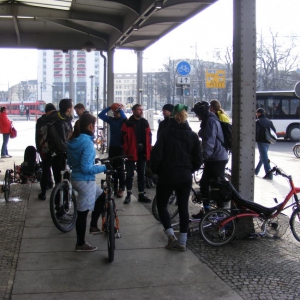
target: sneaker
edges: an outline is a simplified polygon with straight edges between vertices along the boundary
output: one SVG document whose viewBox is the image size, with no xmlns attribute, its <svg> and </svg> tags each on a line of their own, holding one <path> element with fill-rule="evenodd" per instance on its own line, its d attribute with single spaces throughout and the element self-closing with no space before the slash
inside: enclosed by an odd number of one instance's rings
<svg viewBox="0 0 300 300">
<path fill-rule="evenodd" d="M 186 245 L 182 245 L 177 242 L 171 247 L 166 249 L 177 251 L 179 251 L 183 252 L 187 250 Z"/>
<path fill-rule="evenodd" d="M 203 210 L 200 210 L 200 212 L 196 214 L 193 214 L 192 217 L 194 219 L 201 219 L 204 215 L 204 214 Z"/>
<path fill-rule="evenodd" d="M 46 195 L 42 193 L 39 193 L 38 195 L 38 199 L 42 200 L 46 200 Z"/>
<path fill-rule="evenodd" d="M 266 176 L 266 174 L 263 178 L 263 179 L 272 180 L 274 178 L 271 176 Z"/>
<path fill-rule="evenodd" d="M 92 227 L 91 225 L 90 230 L 89 232 L 91 232 L 89 233 L 94 235 L 101 234 L 102 234 L 101 230 L 97 227 Z"/>
<path fill-rule="evenodd" d="M 75 250 L 75 251 L 80 252 L 91 252 L 97 250 L 97 247 L 89 245 L 88 243 L 83 244 L 85 245 L 80 246 L 76 245 Z"/>
<path fill-rule="evenodd" d="M 121 189 L 119 189 L 117 193 L 116 192 L 117 198 L 122 198 L 123 196 L 123 190 Z"/>
<path fill-rule="evenodd" d="M 147 203 L 151 203 L 152 201 L 152 200 L 143 194 L 140 194 L 138 198 L 139 203 L 140 202 Z"/>
<path fill-rule="evenodd" d="M 12 156 L 6 155 L 2 155 L 1 158 L 10 158 Z"/>
<path fill-rule="evenodd" d="M 129 204 L 131 201 L 131 195 L 129 195 L 131 194 L 127 195 L 123 203 L 125 204 Z"/>
<path fill-rule="evenodd" d="M 173 236 L 168 236 L 168 244 L 164 247 L 167 249 L 169 249 L 175 245 L 178 241 L 176 237 L 177 236 L 171 235 Z"/>
</svg>

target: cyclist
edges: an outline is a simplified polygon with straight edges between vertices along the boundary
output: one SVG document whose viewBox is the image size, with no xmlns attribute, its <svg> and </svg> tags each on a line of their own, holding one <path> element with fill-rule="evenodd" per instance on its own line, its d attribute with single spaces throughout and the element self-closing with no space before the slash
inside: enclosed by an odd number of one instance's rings
<svg viewBox="0 0 300 300">
<path fill-rule="evenodd" d="M 230 121 L 228 116 L 222 108 L 220 102 L 217 100 L 214 99 L 210 101 L 210 111 L 214 113 L 218 118 L 220 121 L 224 122 L 229 123 Z"/>
<path fill-rule="evenodd" d="M 94 165 L 95 155 L 95 151 L 93 142 L 96 118 L 90 114 L 83 114 L 75 125 L 74 131 L 67 145 L 68 163 L 72 168 L 72 173 L 71 182 L 74 189 L 78 192 L 77 201 L 77 207 L 78 213 L 76 223 L 77 242 L 75 247 L 75 251 L 95 251 L 97 247 L 92 246 L 85 242 L 85 236 L 88 211 L 92 211 L 90 227 L 90 234 L 100 234 L 101 232 L 97 225 L 105 200 L 105 195 L 99 186 L 96 185 L 95 174 L 107 171 L 106 167 L 101 165 Z"/>
<path fill-rule="evenodd" d="M 103 109 L 103 111 L 99 113 L 98 117 L 102 120 L 110 125 L 110 132 L 109 153 L 109 157 L 123 156 L 123 150 L 121 142 L 121 128 L 124 122 L 127 118 L 123 110 L 124 109 L 123 104 L 119 103 L 113 103 L 110 107 Z M 125 189 L 125 179 L 122 160 L 115 160 L 111 162 L 113 169 L 117 170 L 117 174 L 113 174 L 114 182 L 114 191 L 118 198 L 123 198 L 123 193 Z M 113 117 L 106 115 L 111 110 L 113 113 Z"/>
<path fill-rule="evenodd" d="M 204 210 L 207 211 L 209 210 L 209 185 L 211 180 L 225 179 L 225 168 L 228 161 L 228 154 L 226 150 L 222 145 L 221 141 L 224 141 L 224 138 L 221 126 L 216 115 L 210 111 L 210 104 L 206 101 L 202 101 L 195 104 L 192 110 L 197 116 L 199 120 L 201 120 L 200 130 L 198 134 L 201 139 L 202 139 L 204 167 L 202 177 L 200 181 L 200 191 L 202 195 L 203 199 Z M 202 214 L 202 211 L 197 214 L 191 216 L 194 218 L 201 218 Z"/>
<path fill-rule="evenodd" d="M 157 138 L 161 131 L 169 125 L 170 117 L 171 117 L 174 106 L 171 104 L 165 104 L 162 109 L 163 117 L 164 115 L 164 120 L 159 123 L 159 126 L 157 132 Z"/>
<path fill-rule="evenodd" d="M 156 188 L 157 206 L 160 219 L 164 227 L 168 239 L 168 243 L 165 248 L 170 250 L 185 251 L 186 249 L 187 234 L 189 222 L 188 202 L 192 183 L 192 173 L 200 168 L 202 162 L 201 147 L 197 134 L 192 131 L 187 122 L 188 115 L 186 106 L 182 104 L 177 104 L 174 109 L 172 114 L 174 118 L 170 118 L 170 125 L 161 132 L 156 143 L 153 148 L 151 154 L 151 161 L 152 171 L 159 176 Z M 180 234 L 178 239 L 175 237 L 167 207 L 169 198 L 174 190 L 177 196 L 178 206 L 180 221 Z"/>
</svg>

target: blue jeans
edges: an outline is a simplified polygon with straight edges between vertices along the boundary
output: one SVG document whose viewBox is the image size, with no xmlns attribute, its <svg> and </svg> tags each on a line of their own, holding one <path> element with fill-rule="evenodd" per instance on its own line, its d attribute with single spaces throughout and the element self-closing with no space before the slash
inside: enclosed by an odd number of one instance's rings
<svg viewBox="0 0 300 300">
<path fill-rule="evenodd" d="M 1 152 L 1 156 L 3 156 L 8 155 L 7 146 L 10 135 L 8 132 L 7 134 L 3 134 L 3 142 Z"/>
<path fill-rule="evenodd" d="M 255 175 L 259 175 L 258 174 L 262 165 L 264 165 L 264 169 L 266 174 L 271 169 L 270 164 L 270 162 L 268 156 L 269 144 L 267 143 L 257 142 L 260 158 L 258 163 L 255 169 Z M 269 177 L 272 178 L 272 175 Z"/>
<path fill-rule="evenodd" d="M 127 191 L 131 191 L 132 189 L 134 174 L 135 167 L 135 163 L 136 163 L 137 171 L 137 175 L 138 191 L 139 193 L 144 192 L 144 188 L 145 182 L 144 178 L 145 176 L 145 171 L 146 161 L 144 160 L 139 160 L 135 162 L 135 161 L 128 160 L 126 161 L 125 162 L 126 172 L 126 176 L 125 183 Z"/>
</svg>

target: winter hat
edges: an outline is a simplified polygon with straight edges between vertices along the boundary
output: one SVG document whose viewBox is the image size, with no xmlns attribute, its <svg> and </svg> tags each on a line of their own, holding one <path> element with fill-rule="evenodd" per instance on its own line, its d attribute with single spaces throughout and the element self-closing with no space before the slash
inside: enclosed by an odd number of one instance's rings
<svg viewBox="0 0 300 300">
<path fill-rule="evenodd" d="M 262 108 L 258 108 L 256 111 L 256 113 L 261 113 L 259 114 L 265 115 L 265 110 Z"/>
<path fill-rule="evenodd" d="M 173 116 L 178 113 L 182 111 L 183 110 L 187 111 L 188 109 L 188 107 L 186 105 L 182 104 L 176 104 L 173 110 L 172 115 Z"/>
<path fill-rule="evenodd" d="M 165 104 L 162 109 L 165 110 L 166 110 L 172 113 L 172 112 L 174 108 L 175 107 L 171 104 Z"/>
<path fill-rule="evenodd" d="M 45 112 L 50 112 L 48 111 L 56 110 L 55 106 L 51 103 L 47 103 L 45 107 Z"/>
</svg>

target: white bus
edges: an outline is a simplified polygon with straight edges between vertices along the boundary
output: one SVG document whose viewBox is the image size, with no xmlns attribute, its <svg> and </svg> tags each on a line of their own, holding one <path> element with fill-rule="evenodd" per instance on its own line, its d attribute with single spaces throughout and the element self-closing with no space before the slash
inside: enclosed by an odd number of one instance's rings
<svg viewBox="0 0 300 300">
<path fill-rule="evenodd" d="M 277 136 L 285 139 L 289 139 L 294 142 L 299 141 L 300 137 L 300 99 L 294 91 L 256 91 L 257 108 L 262 108 L 266 111 L 266 115 L 273 123 L 276 129 Z M 295 87 L 296 92 L 297 85 L 300 87 L 300 83 L 299 82 Z"/>
</svg>

